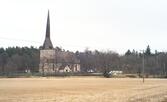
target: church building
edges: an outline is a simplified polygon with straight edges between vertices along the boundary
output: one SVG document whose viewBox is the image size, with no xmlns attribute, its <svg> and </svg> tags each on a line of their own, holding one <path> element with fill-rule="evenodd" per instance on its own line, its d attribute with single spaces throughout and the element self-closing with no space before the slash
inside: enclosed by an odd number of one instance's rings
<svg viewBox="0 0 167 102">
<path fill-rule="evenodd" d="M 73 52 L 65 51 L 60 51 L 55 49 L 52 44 L 50 37 L 50 23 L 49 10 L 48 12 L 47 22 L 46 29 L 46 33 L 44 42 L 42 47 L 40 51 L 40 57 L 39 72 L 45 74 L 61 73 L 65 72 L 63 73 L 70 72 L 75 73 L 80 72 L 80 61 L 77 57 Z"/>
</svg>

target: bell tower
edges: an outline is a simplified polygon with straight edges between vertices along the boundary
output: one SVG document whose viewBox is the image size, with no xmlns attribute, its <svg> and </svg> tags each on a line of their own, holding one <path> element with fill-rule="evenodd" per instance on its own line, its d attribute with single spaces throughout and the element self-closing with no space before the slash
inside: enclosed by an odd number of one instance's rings
<svg viewBox="0 0 167 102">
<path fill-rule="evenodd" d="M 53 73 L 55 70 L 54 65 L 55 67 L 54 63 L 55 59 L 55 49 L 53 47 L 50 37 L 50 24 L 49 9 L 48 11 L 47 22 L 46 29 L 46 33 L 44 42 L 41 50 L 40 51 L 40 57 L 39 72 L 42 73 L 44 75 L 51 73 Z"/>
</svg>

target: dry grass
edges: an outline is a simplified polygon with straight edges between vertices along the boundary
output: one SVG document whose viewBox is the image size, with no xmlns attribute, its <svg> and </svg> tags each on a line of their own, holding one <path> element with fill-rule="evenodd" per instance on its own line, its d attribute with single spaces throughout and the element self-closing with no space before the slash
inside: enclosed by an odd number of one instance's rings
<svg viewBox="0 0 167 102">
<path fill-rule="evenodd" d="M 88 77 L 84 78 L 18 78 L 8 79 L 6 78 L 0 79 L 0 102 L 166 102 L 167 98 L 167 80 L 163 79 L 146 79 L 146 81 L 143 85 L 142 80 L 143 79 L 135 79 L 121 78 L 117 79 L 113 78 L 108 79 L 106 78 L 97 78 Z"/>
</svg>

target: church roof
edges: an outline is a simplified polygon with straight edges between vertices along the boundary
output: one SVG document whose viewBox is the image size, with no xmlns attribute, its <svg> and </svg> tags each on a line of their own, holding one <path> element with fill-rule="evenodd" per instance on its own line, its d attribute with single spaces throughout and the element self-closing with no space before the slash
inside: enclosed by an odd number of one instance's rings
<svg viewBox="0 0 167 102">
<path fill-rule="evenodd" d="M 47 23 L 46 28 L 46 33 L 45 40 L 43 45 L 43 49 L 53 49 L 53 47 L 50 37 L 50 23 L 49 10 L 48 11 Z"/>
</svg>

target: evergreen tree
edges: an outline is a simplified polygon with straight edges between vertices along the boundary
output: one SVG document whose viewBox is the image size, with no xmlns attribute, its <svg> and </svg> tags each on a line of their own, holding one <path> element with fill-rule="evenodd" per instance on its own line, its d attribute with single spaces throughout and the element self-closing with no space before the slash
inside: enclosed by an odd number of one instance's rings
<svg viewBox="0 0 167 102">
<path fill-rule="evenodd" d="M 127 56 L 132 54 L 130 50 L 128 48 L 128 51 L 124 54 Z"/>
<path fill-rule="evenodd" d="M 151 50 L 149 45 L 148 45 L 145 52 L 145 55 L 150 56 L 151 54 Z"/>
<path fill-rule="evenodd" d="M 0 48 L 0 53 L 1 55 L 4 51 L 5 52 L 4 48 Z"/>
</svg>

